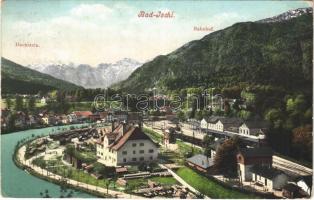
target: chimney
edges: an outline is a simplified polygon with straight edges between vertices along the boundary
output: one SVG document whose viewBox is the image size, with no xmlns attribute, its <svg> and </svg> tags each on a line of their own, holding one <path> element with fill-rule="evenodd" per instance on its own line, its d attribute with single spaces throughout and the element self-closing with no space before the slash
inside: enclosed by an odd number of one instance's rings
<svg viewBox="0 0 314 200">
<path fill-rule="evenodd" d="M 143 124 L 143 122 L 141 120 L 138 124 L 140 130 L 142 130 Z"/>
<path fill-rule="evenodd" d="M 124 135 L 127 131 L 127 125 L 126 121 L 124 121 L 122 122 L 123 126 L 123 130 L 122 135 Z"/>
<path fill-rule="evenodd" d="M 114 131 L 115 127 L 115 121 L 113 119 L 111 123 L 112 123 L 112 133 Z"/>
</svg>

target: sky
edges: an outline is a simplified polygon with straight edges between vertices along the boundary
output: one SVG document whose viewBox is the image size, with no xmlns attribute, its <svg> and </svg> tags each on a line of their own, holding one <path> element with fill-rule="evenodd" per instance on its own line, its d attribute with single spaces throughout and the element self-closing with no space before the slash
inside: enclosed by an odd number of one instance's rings
<svg viewBox="0 0 314 200">
<path fill-rule="evenodd" d="M 87 64 L 95 66 L 101 63 L 112 63 L 124 58 L 131 58 L 141 62 L 148 61 L 159 55 L 165 55 L 171 52 L 192 40 L 200 39 L 210 33 L 227 27 L 237 22 L 254 21 L 277 15 L 292 9 L 309 7 L 311 3 L 304 1 L 175 1 L 127 1 L 77 0 L 4 0 L 1 5 L 2 29 L 2 56 L 22 65 L 61 63 Z M 137 16 L 141 11 L 148 12 L 173 12 L 174 18 L 142 18 Z M 202 27 L 213 28 L 213 31 L 195 31 L 193 27 Z M 17 46 L 17 43 L 22 44 L 28 43 L 38 45 L 38 47 Z"/>
</svg>

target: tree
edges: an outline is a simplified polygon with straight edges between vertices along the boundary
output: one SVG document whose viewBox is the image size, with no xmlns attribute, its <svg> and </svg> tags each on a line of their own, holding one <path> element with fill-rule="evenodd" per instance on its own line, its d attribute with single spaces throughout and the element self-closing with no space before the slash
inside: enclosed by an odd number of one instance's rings
<svg viewBox="0 0 314 200">
<path fill-rule="evenodd" d="M 11 113 L 13 114 L 9 115 L 8 120 L 8 129 L 10 130 L 14 130 L 15 126 L 15 121 L 17 118 L 16 113 Z"/>
<path fill-rule="evenodd" d="M 181 111 L 178 111 L 176 115 L 178 116 L 176 117 L 180 120 L 178 121 L 182 121 L 181 122 L 186 120 L 185 113 L 184 112 L 180 110 Z"/>
<path fill-rule="evenodd" d="M 231 112 L 231 107 L 228 101 L 224 101 L 224 112 L 225 116 L 229 116 Z"/>
<path fill-rule="evenodd" d="M 313 159 L 312 158 L 312 145 L 313 141 L 312 130 L 312 125 L 307 125 L 303 126 L 293 129 L 292 138 L 292 142 L 293 152 L 295 155 L 297 157 L 309 160 Z"/>
<path fill-rule="evenodd" d="M 143 162 L 141 163 L 140 163 L 138 167 L 139 171 L 146 171 L 147 169 L 147 164 Z"/>
<path fill-rule="evenodd" d="M 212 114 L 210 110 L 202 110 L 203 119 L 204 118 L 209 118 L 211 115 Z"/>
<path fill-rule="evenodd" d="M 275 122 L 277 120 L 282 118 L 282 111 L 281 111 L 278 109 L 273 108 L 273 109 L 268 110 L 265 115 L 265 119 L 271 122 Z"/>
<path fill-rule="evenodd" d="M 10 97 L 8 95 L 6 98 L 6 106 L 9 110 L 10 109 L 12 105 L 12 101 Z"/>
<path fill-rule="evenodd" d="M 313 107 L 309 108 L 305 111 L 304 116 L 304 122 L 307 123 L 311 123 L 312 119 L 313 111 L 312 113 L 312 108 Z"/>
<path fill-rule="evenodd" d="M 39 97 L 43 97 L 44 93 L 42 91 L 38 91 L 38 93 L 37 93 Z"/>
<path fill-rule="evenodd" d="M 214 169 L 219 173 L 229 177 L 236 177 L 237 173 L 237 165 L 236 154 L 238 150 L 238 144 L 239 140 L 236 138 L 232 138 L 227 140 L 218 148 L 216 155 L 214 159 Z"/>
<path fill-rule="evenodd" d="M 288 112 L 299 111 L 305 111 L 307 106 L 307 103 L 305 98 L 304 95 L 298 95 L 297 97 L 293 99 L 294 98 L 289 98 L 287 101 L 286 105 L 286 109 Z"/>
<path fill-rule="evenodd" d="M 34 111 L 35 107 L 35 98 L 34 97 L 30 97 L 29 101 L 28 102 L 28 107 L 29 111 Z"/>
<path fill-rule="evenodd" d="M 252 113 L 252 112 L 244 110 L 241 110 L 238 114 L 240 118 L 247 120 L 251 118 L 253 114 Z"/>
<path fill-rule="evenodd" d="M 211 150 L 210 146 L 214 141 L 215 138 L 213 136 L 205 135 L 203 139 L 204 154 L 208 157 L 212 156 L 211 155 Z"/>
<path fill-rule="evenodd" d="M 210 146 L 208 145 L 212 144 L 213 140 L 214 142 L 215 137 L 213 136 L 205 135 L 203 138 L 203 143 L 205 147 Z"/>
<path fill-rule="evenodd" d="M 18 111 L 22 111 L 24 106 L 23 105 L 23 98 L 21 96 L 17 95 L 15 101 L 15 110 Z"/>
<path fill-rule="evenodd" d="M 198 120 L 202 120 L 203 119 L 203 115 L 201 110 L 197 111 L 195 113 L 195 118 Z"/>
<path fill-rule="evenodd" d="M 113 167 L 108 167 L 100 163 L 96 162 L 93 166 L 93 171 L 103 176 L 104 177 L 112 176 L 114 174 L 115 168 Z"/>
<path fill-rule="evenodd" d="M 219 108 L 217 108 L 213 111 L 214 115 L 219 116 L 223 116 L 224 115 L 224 111 L 223 111 Z"/>
<path fill-rule="evenodd" d="M 237 98 L 232 106 L 232 109 L 236 111 L 239 111 L 240 109 L 240 102 Z"/>
</svg>

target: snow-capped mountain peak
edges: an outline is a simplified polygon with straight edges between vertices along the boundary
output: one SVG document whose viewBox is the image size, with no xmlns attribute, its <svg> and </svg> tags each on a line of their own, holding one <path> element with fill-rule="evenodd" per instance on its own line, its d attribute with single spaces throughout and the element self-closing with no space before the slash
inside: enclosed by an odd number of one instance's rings
<svg viewBox="0 0 314 200">
<path fill-rule="evenodd" d="M 312 7 L 309 7 L 305 8 L 300 8 L 292 10 L 290 10 L 286 12 L 276 16 L 264 19 L 258 21 L 256 22 L 264 23 L 268 23 L 279 22 L 289 20 L 305 14 L 312 14 L 313 12 L 313 11 Z"/>
<path fill-rule="evenodd" d="M 137 68 L 143 64 L 133 59 L 125 58 L 114 63 L 101 63 L 95 67 L 85 64 L 78 64 L 70 63 L 66 64 L 60 63 L 40 64 L 28 65 L 27 67 L 31 68 L 38 71 L 51 75 L 57 78 L 71 82 L 82 86 L 86 88 L 106 88 L 112 84 L 116 83 L 125 79 Z"/>
</svg>

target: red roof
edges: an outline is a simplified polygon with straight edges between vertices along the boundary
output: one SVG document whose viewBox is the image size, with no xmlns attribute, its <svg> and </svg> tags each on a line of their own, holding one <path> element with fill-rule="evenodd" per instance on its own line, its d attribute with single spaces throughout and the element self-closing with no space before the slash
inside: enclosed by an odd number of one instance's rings
<svg viewBox="0 0 314 200">
<path fill-rule="evenodd" d="M 125 167 L 118 167 L 120 168 L 116 168 L 116 172 L 119 173 L 127 172 L 129 170 Z"/>
<path fill-rule="evenodd" d="M 92 113 L 91 111 L 75 111 L 73 112 L 76 116 L 80 117 L 84 116 L 82 117 L 88 117 L 93 114 Z"/>
<path fill-rule="evenodd" d="M 149 136 L 148 136 L 138 127 L 131 127 L 122 137 L 118 138 L 115 142 L 110 145 L 110 149 L 111 148 L 115 150 L 119 150 L 127 141 L 132 140 L 137 140 L 141 139 L 145 140 L 149 140 L 157 146 L 158 145 L 154 143 Z"/>
</svg>

